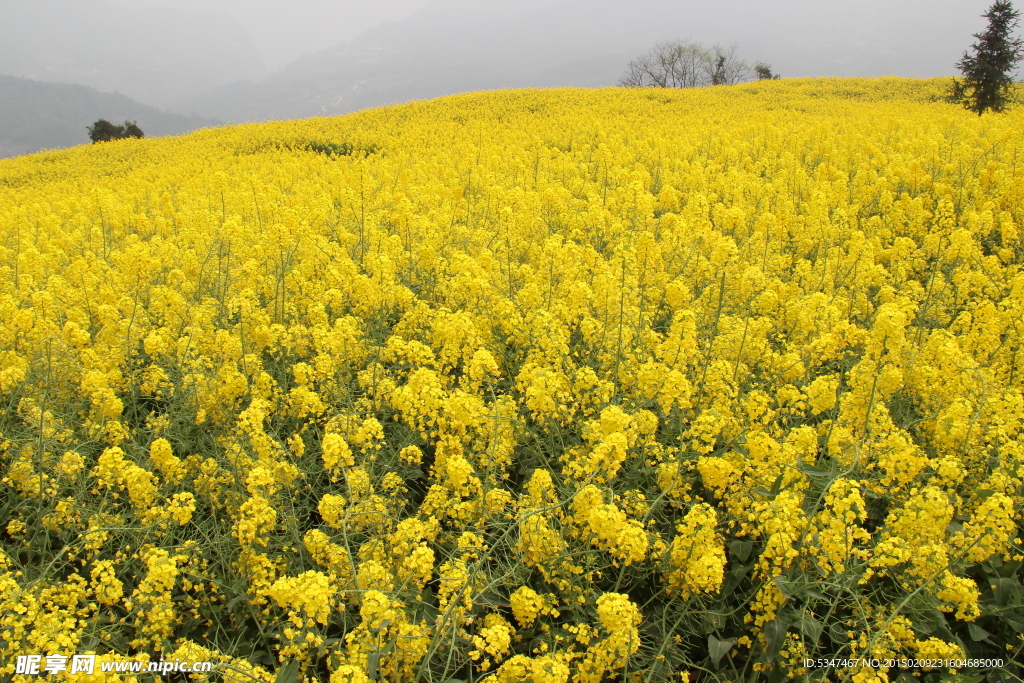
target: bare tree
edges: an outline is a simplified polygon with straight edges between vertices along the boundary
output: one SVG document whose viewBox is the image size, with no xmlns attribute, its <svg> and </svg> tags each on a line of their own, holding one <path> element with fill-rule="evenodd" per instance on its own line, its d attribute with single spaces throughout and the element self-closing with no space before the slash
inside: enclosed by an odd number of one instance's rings
<svg viewBox="0 0 1024 683">
<path fill-rule="evenodd" d="M 626 73 L 618 83 L 623 86 L 636 87 L 690 88 L 722 84 L 734 84 L 753 78 L 753 69 L 737 56 L 737 46 L 726 48 L 716 45 L 709 48 L 694 42 L 671 41 L 657 44 L 650 52 L 629 62 Z"/>
<path fill-rule="evenodd" d="M 707 73 L 707 80 L 710 85 L 734 85 L 754 78 L 754 69 L 737 55 L 737 45 L 732 45 L 725 49 L 717 44 L 711 47 L 710 70 L 706 65 Z"/>
<path fill-rule="evenodd" d="M 709 51 L 698 43 L 673 41 L 658 44 L 648 53 L 628 62 L 626 75 L 620 80 L 620 85 L 638 87 L 690 88 L 702 86 L 704 78 L 704 65 L 710 57 Z"/>
</svg>

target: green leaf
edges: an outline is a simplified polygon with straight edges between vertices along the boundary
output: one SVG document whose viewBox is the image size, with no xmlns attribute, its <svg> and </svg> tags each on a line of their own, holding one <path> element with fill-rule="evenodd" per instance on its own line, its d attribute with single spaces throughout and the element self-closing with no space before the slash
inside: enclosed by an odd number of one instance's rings
<svg viewBox="0 0 1024 683">
<path fill-rule="evenodd" d="M 292 660 L 281 668 L 279 669 L 274 683 L 296 683 L 298 680 L 298 676 L 300 664 L 299 660 Z"/>
<path fill-rule="evenodd" d="M 829 597 L 822 593 L 809 587 L 799 591 L 798 596 L 805 598 L 810 598 L 816 601 L 828 601 Z"/>
<path fill-rule="evenodd" d="M 751 568 L 750 566 L 736 564 L 727 575 L 721 591 L 722 594 L 727 595 L 731 593 L 741 582 Z"/>
<path fill-rule="evenodd" d="M 734 540 L 729 543 L 729 547 L 735 557 L 741 562 L 746 562 L 750 555 L 753 547 L 753 542 L 749 541 L 744 541 Z"/>
<path fill-rule="evenodd" d="M 381 656 L 381 653 L 376 651 L 368 653 L 367 657 L 367 675 L 370 680 L 376 680 L 377 672 Z"/>
<path fill-rule="evenodd" d="M 795 583 L 787 580 L 781 576 L 777 576 L 770 579 L 773 582 L 786 598 L 791 598 L 795 593 Z"/>
<path fill-rule="evenodd" d="M 247 599 L 248 595 L 243 592 L 231 600 L 226 607 L 226 611 L 231 612 L 238 603 Z"/>
<path fill-rule="evenodd" d="M 841 621 L 834 620 L 829 624 L 828 629 L 829 636 L 833 642 L 844 642 L 848 640 L 847 635 L 847 629 Z M 915 627 L 920 625 L 915 623 Z"/>
<path fill-rule="evenodd" d="M 994 599 L 997 605 L 1001 607 L 1007 606 L 1015 597 L 1019 600 L 1020 593 L 1019 590 L 1019 585 L 1016 578 L 1000 578 L 992 580 L 991 585 Z"/>
<path fill-rule="evenodd" d="M 798 464 L 796 467 L 798 471 L 810 477 L 826 479 L 832 477 L 832 472 L 809 464 Z"/>
<path fill-rule="evenodd" d="M 1008 578 L 1015 576 L 1018 570 L 1022 566 L 1022 562 L 1019 560 L 1013 560 L 1013 561 L 1001 564 L 999 570 L 1002 576 Z"/>
<path fill-rule="evenodd" d="M 735 639 L 720 640 L 713 635 L 709 635 L 707 640 L 708 644 L 709 654 L 713 664 L 717 668 L 721 659 L 732 647 L 736 641 Z"/>
<path fill-rule="evenodd" d="M 437 618 L 441 613 L 436 607 L 429 602 L 429 596 L 425 594 L 421 594 L 420 601 L 417 606 L 417 612 L 418 618 L 425 618 L 430 623 L 435 623 Z"/>
<path fill-rule="evenodd" d="M 710 633 L 714 631 L 719 631 L 725 627 L 726 623 L 726 619 L 725 615 L 718 613 L 709 611 L 704 613 L 702 617 L 701 623 L 704 633 Z"/>
<path fill-rule="evenodd" d="M 988 631 L 973 623 L 968 623 L 968 630 L 973 641 L 979 641 L 984 640 L 991 635 Z"/>
<path fill-rule="evenodd" d="M 914 619 L 914 626 L 919 630 L 927 634 L 933 633 L 939 626 L 938 620 L 935 615 L 935 610 L 925 609 L 919 612 L 916 619 Z"/>
<path fill-rule="evenodd" d="M 1024 633 L 1024 620 L 1020 620 L 1014 617 L 1002 616 L 1001 620 L 1009 626 L 1015 631 L 1019 633 Z"/>
<path fill-rule="evenodd" d="M 764 625 L 764 631 L 767 643 L 767 658 L 770 663 L 778 654 L 785 641 L 785 636 L 788 629 L 788 625 L 781 617 L 777 617 Z"/>
<path fill-rule="evenodd" d="M 978 501 L 982 501 L 988 498 L 996 492 L 992 489 L 980 489 L 975 492 L 975 496 Z"/>
<path fill-rule="evenodd" d="M 805 612 L 800 619 L 800 623 L 801 631 L 816 645 L 823 631 L 824 625 L 812 615 Z"/>
</svg>

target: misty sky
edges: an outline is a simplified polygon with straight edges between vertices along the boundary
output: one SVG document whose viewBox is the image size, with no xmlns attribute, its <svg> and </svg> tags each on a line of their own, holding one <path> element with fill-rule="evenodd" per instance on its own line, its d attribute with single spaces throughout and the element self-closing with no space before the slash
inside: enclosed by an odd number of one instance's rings
<svg viewBox="0 0 1024 683">
<path fill-rule="evenodd" d="M 428 4 L 429 0 L 109 0 L 115 4 L 130 8 L 153 7 L 172 7 L 193 11 L 220 12 L 238 21 L 253 38 L 267 68 L 272 71 L 303 55 L 351 40 L 367 29 L 386 21 L 407 18 Z M 831 32 L 849 29 L 854 32 L 863 27 L 865 10 L 877 12 L 894 29 L 912 31 L 921 25 L 936 29 L 936 40 L 944 39 L 951 34 L 964 34 L 963 50 L 969 46 L 970 34 L 984 29 L 984 20 L 980 17 L 992 0 L 936 0 L 924 3 L 914 0 L 890 0 L 883 4 L 851 0 L 778 0 L 768 3 L 763 0 L 719 1 L 719 5 L 730 5 L 729 25 L 713 33 L 747 38 L 756 37 L 759 44 L 771 44 L 770 36 L 758 36 L 759 13 L 745 11 L 768 7 L 775 17 Z M 515 5 L 537 7 L 558 5 L 566 0 L 522 0 Z M 670 4 L 682 7 L 717 4 L 700 0 L 673 0 Z M 793 46 L 777 45 L 778 61 L 787 61 Z M 934 75 L 953 73 L 951 64 L 936 64 Z M 814 75 L 814 64 L 807 64 L 800 74 L 789 69 L 790 75 Z M 899 63 L 893 62 L 891 70 L 877 74 L 920 75 L 925 74 L 899 74 Z M 858 37 L 860 43 L 871 42 L 870 33 Z M 679 35 L 673 37 L 703 39 L 698 35 Z M 479 0 L 479 5 L 487 5 L 491 0 Z M 628 7 L 631 0 L 616 3 Z M 445 4 L 443 0 L 434 0 L 433 5 Z M 647 20 L 657 22 L 658 16 L 650 16 Z M 682 26 L 676 33 L 687 33 Z"/>
<path fill-rule="evenodd" d="M 54 126 L 81 133 L 96 118 L 137 117 L 153 130 L 188 130 L 203 121 L 230 123 L 336 115 L 367 108 L 470 91 L 530 87 L 603 87 L 617 84 L 630 62 L 662 41 L 679 40 L 735 48 L 747 67 L 762 61 L 783 77 L 945 77 L 957 75 L 956 63 L 987 24 L 982 15 L 994 0 L 575 0 L 0 0 L 0 89 L 10 101 L 0 103 L 0 154 L 67 145 Z M 89 92 L 61 90 L 56 85 L 86 86 Z M 118 104 L 99 95 L 125 96 L 131 100 Z"/>
<path fill-rule="evenodd" d="M 761 61 L 783 77 L 946 77 L 958 75 L 956 63 L 987 24 L 982 15 L 994 0 L 571 0 L 0 0 L 0 157 L 86 143 L 85 127 L 98 119 L 137 120 L 147 134 L 178 134 L 209 125 L 338 115 L 369 108 L 471 91 L 535 87 L 604 87 L 618 84 L 630 62 L 664 40 L 737 47 L 737 57 L 750 68 Z"/>
<path fill-rule="evenodd" d="M 277 70 L 302 55 L 349 41 L 367 29 L 386 21 L 405 18 L 427 4 L 427 0 L 145 0 L 110 0 L 115 4 L 128 8 L 171 7 L 197 12 L 218 12 L 230 16 L 243 26 L 253 38 L 268 70 Z"/>
</svg>

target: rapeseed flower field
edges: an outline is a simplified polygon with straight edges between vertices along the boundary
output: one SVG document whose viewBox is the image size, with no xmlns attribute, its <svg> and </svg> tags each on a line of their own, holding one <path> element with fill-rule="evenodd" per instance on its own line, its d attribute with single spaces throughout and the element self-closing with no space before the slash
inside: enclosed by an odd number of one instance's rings
<svg viewBox="0 0 1024 683">
<path fill-rule="evenodd" d="M 590 683 L 603 681 L 1010 680 L 1023 662 L 1020 528 L 1024 489 L 1024 113 L 977 116 L 942 101 L 944 81 L 889 78 L 773 81 L 697 90 L 571 89 L 481 92 L 324 118 L 204 130 L 185 137 L 120 141 L 0 161 L 0 677 L 22 683 L 39 678 L 16 670 L 18 656 L 93 653 L 103 661 L 208 660 L 215 668 L 191 679 L 216 681 Z M 153 676 L 56 671 L 48 679 L 95 683 Z"/>
</svg>

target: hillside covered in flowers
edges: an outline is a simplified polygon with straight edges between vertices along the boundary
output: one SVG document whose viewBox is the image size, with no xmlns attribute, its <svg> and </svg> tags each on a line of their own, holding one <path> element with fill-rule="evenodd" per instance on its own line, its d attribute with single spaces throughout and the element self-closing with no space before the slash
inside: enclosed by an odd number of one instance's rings
<svg viewBox="0 0 1024 683">
<path fill-rule="evenodd" d="M 888 78 L 772 81 L 698 90 L 573 89 L 482 92 L 325 118 L 209 129 L 185 137 L 120 141 L 0 161 L 0 678 L 26 683 L 40 678 L 15 672 L 18 655 L 95 653 L 104 661 L 209 660 L 212 681 L 560 683 L 821 680 L 1018 680 L 1024 658 L 1020 523 L 1024 492 L 1024 112 L 979 117 L 942 101 L 944 81 Z M 151 680 L 99 671 L 55 673 L 48 681 Z"/>
</svg>

